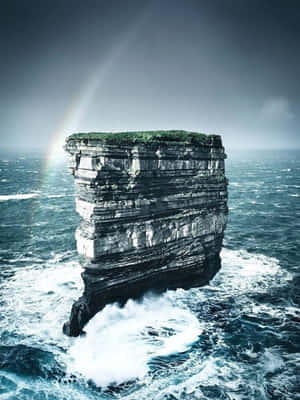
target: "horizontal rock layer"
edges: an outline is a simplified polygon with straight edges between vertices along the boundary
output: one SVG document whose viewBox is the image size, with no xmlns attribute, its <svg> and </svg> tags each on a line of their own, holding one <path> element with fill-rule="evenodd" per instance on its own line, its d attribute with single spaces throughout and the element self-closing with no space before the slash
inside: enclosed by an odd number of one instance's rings
<svg viewBox="0 0 300 400">
<path fill-rule="evenodd" d="M 73 305 L 70 319 L 64 326 L 64 333 L 74 336 L 80 334 L 87 321 L 108 303 L 116 301 L 123 303 L 129 298 L 139 297 L 147 290 L 159 291 L 181 287 L 187 288 L 205 285 L 220 268 L 220 253 L 227 216 L 227 182 L 224 172 L 224 160 L 226 156 L 219 136 L 209 136 L 203 144 L 181 143 L 108 144 L 97 140 L 77 139 L 73 138 L 67 142 L 66 149 L 70 156 L 69 170 L 74 176 L 77 190 L 76 209 L 82 218 L 81 223 L 76 232 L 77 248 L 84 271 L 82 275 L 85 286 L 83 296 Z"/>
</svg>

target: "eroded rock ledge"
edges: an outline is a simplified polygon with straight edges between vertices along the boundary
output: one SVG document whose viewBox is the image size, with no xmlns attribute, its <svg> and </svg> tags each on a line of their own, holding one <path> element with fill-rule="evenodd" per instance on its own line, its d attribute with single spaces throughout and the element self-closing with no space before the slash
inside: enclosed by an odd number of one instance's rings
<svg viewBox="0 0 300 400">
<path fill-rule="evenodd" d="M 64 324 L 64 332 L 71 336 L 78 336 L 87 322 L 108 303 L 117 301 L 123 304 L 129 298 L 137 298 L 148 290 L 161 291 L 168 289 L 197 287 L 208 283 L 220 268 L 220 253 L 227 216 L 227 182 L 224 171 L 224 161 L 226 157 L 220 136 L 209 136 L 181 131 L 162 132 L 140 132 L 113 134 L 79 134 L 68 137 L 65 148 L 70 156 L 69 168 L 75 179 L 77 192 L 76 209 L 82 219 L 76 233 L 77 247 L 83 269 L 84 293 L 73 305 L 69 321 Z"/>
</svg>

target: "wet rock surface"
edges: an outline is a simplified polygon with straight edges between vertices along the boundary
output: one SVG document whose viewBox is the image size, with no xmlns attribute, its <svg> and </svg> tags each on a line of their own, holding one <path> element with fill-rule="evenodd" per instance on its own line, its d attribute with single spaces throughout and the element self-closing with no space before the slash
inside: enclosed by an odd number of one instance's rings
<svg viewBox="0 0 300 400">
<path fill-rule="evenodd" d="M 160 292 L 169 289 L 198 287 L 207 284 L 220 268 L 220 252 L 227 219 L 227 181 L 225 177 L 224 166 L 225 153 L 220 136 L 208 136 L 202 143 L 181 143 L 173 142 L 163 143 L 124 143 L 118 144 L 106 143 L 96 139 L 73 138 L 68 140 L 65 148 L 70 157 L 69 168 L 75 179 L 77 193 L 76 198 L 76 208 L 81 217 L 81 223 L 76 232 L 77 248 L 84 271 L 82 275 L 85 287 L 83 295 L 72 307 L 70 319 L 64 326 L 64 331 L 67 335 L 76 336 L 83 332 L 84 324 L 108 303 L 117 301 L 123 304 L 129 298 L 138 298 L 148 290 Z"/>
</svg>

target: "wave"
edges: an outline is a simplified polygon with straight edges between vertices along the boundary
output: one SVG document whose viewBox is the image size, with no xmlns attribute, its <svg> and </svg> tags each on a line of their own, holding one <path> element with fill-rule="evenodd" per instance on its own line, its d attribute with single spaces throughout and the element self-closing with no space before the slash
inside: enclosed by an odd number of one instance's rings
<svg viewBox="0 0 300 400">
<path fill-rule="evenodd" d="M 275 257 L 271 257 L 256 253 L 250 253 L 245 250 L 233 250 L 224 248 L 221 253 L 222 261 L 222 268 L 211 283 L 210 287 L 216 287 L 225 291 L 229 294 L 236 294 L 241 295 L 242 293 L 246 294 L 250 291 L 255 292 L 266 291 L 269 285 L 276 284 L 278 280 L 285 281 L 290 280 L 292 276 L 280 267 L 279 261 Z"/>
<path fill-rule="evenodd" d="M 139 381 L 134 392 L 127 395 L 127 399 L 180 398 L 184 393 L 206 398 L 202 391 L 207 387 L 221 388 L 214 398 L 222 398 L 231 393 L 233 397 L 242 389 L 247 398 L 256 398 L 254 381 L 248 381 L 249 374 L 260 373 L 259 390 L 265 391 L 266 374 L 276 370 L 281 375 L 282 357 L 267 341 L 268 337 L 280 333 L 273 331 L 268 321 L 286 321 L 286 306 L 257 302 L 254 295 L 266 296 L 278 287 L 283 288 L 286 280 L 291 276 L 280 267 L 277 259 L 259 254 L 252 254 L 244 250 L 223 249 L 222 254 L 222 268 L 210 285 L 197 289 L 169 291 L 161 295 L 147 295 L 140 301 L 129 300 L 124 307 L 114 304 L 108 305 L 87 323 L 85 336 L 71 339 L 63 335 L 61 329 L 63 322 L 68 318 L 72 303 L 81 294 L 82 286 L 78 262 L 70 261 L 72 254 L 60 254 L 48 261 L 45 267 L 39 264 L 20 270 L 16 267 L 15 274 L 0 287 L 5 303 L 1 330 L 11 332 L 4 337 L 17 338 L 20 333 L 25 346 L 50 348 L 61 366 L 65 366 L 68 375 L 77 377 L 78 382 L 93 382 L 104 389 L 114 384 Z M 228 331 L 233 335 L 242 335 L 237 341 L 243 345 L 234 347 L 228 339 Z M 247 342 L 248 328 L 251 335 L 254 328 L 256 339 Z M 11 340 L 4 345 L 15 345 L 15 339 Z M 296 311 L 291 308 L 291 315 Z"/>
<path fill-rule="evenodd" d="M 112 384 L 119 384 L 134 379 L 143 377 L 149 370 L 149 361 L 154 358 L 187 351 L 192 343 L 196 341 L 201 332 L 201 326 L 195 315 L 188 309 L 182 308 L 173 303 L 172 298 L 166 294 L 161 296 L 147 296 L 140 302 L 129 300 L 124 307 L 120 308 L 117 304 L 108 305 L 89 322 L 85 329 L 86 333 L 85 337 L 77 339 L 69 352 L 70 358 L 68 369 L 70 373 L 80 373 L 87 379 L 91 379 L 99 386 L 106 386 Z"/>
<path fill-rule="evenodd" d="M 56 361 L 53 354 L 51 352 L 28 346 L 21 344 L 13 346 L 6 346 L 0 345 L 0 366 L 5 368 L 5 370 L 14 374 L 21 374 L 27 376 L 42 377 L 47 379 L 52 378 L 57 378 L 63 376 L 63 374 L 59 367 L 59 365 Z"/>
<path fill-rule="evenodd" d="M 39 193 L 35 193 L 37 192 L 33 193 L 23 194 L 3 195 L 0 195 L 0 201 L 18 200 L 24 200 L 32 198 L 39 196 Z"/>
<path fill-rule="evenodd" d="M 82 282 L 80 276 L 81 269 L 77 261 L 69 261 L 73 256 L 69 254 L 58 254 L 52 259 L 45 263 L 38 260 L 28 260 L 33 263 L 26 267 L 18 268 L 18 264 L 21 259 L 16 260 L 16 266 L 12 268 L 13 276 L 8 280 L 4 280 L 0 286 L 0 290 L 2 295 L 5 300 L 2 305 L 3 309 L 3 318 L 1 322 L 1 328 L 10 333 L 10 337 L 14 337 L 19 334 L 25 335 L 30 341 L 26 345 L 34 346 L 38 343 L 55 343 L 61 345 L 69 340 L 62 332 L 62 324 L 68 318 L 72 303 L 79 297 L 82 289 Z"/>
<path fill-rule="evenodd" d="M 213 311 L 212 320 L 207 319 L 207 307 L 220 310 L 221 316 L 229 297 L 236 296 L 239 306 L 245 308 L 245 313 L 249 306 L 254 307 L 249 298 L 249 293 L 260 293 L 268 290 L 269 286 L 275 285 L 278 279 L 286 280 L 290 276 L 281 270 L 277 259 L 258 254 L 251 254 L 244 250 L 239 251 L 224 249 L 222 253 L 223 267 L 211 285 L 196 289 L 170 291 L 158 297 L 147 296 L 140 302 L 129 300 L 123 309 L 116 304 L 108 305 L 91 320 L 85 328 L 86 336 L 75 340 L 69 351 L 70 358 L 67 364 L 70 373 L 80 373 L 85 379 L 94 381 L 98 386 L 104 387 L 115 383 L 119 384 L 133 379 L 141 379 L 146 380 L 150 372 L 151 362 L 157 357 L 164 357 L 188 351 L 189 347 L 201 339 L 203 333 L 211 324 L 215 324 L 214 317 L 219 314 Z M 186 364 L 190 373 L 196 374 L 195 382 L 208 381 L 214 381 L 216 370 L 222 369 L 219 358 L 212 357 L 202 362 L 194 359 L 192 354 Z M 184 380 L 182 391 L 192 387 L 193 378 L 188 378 L 188 383 Z M 205 309 L 204 315 L 201 314 L 203 304 Z M 240 368 L 236 366 L 237 374 L 240 373 Z M 264 309 L 256 312 L 268 312 Z M 144 394 L 145 398 L 153 396 Z M 200 317 L 196 314 L 200 312 Z"/>
<path fill-rule="evenodd" d="M 55 198 L 70 197 L 74 197 L 74 194 L 51 194 L 49 195 L 45 195 L 46 198 Z"/>
</svg>

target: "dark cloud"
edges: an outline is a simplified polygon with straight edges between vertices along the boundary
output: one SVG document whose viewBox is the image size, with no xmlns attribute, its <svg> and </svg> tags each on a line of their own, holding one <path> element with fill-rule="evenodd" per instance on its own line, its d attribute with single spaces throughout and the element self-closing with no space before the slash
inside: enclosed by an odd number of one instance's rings
<svg viewBox="0 0 300 400">
<path fill-rule="evenodd" d="M 55 135 L 67 133 L 75 128 L 81 131 L 102 130 L 157 129 L 180 128 L 222 134 L 226 147 L 269 147 L 300 147 L 299 122 L 300 91 L 298 75 L 300 68 L 300 5 L 298 1 L 286 0 L 224 0 L 106 1 L 35 1 L 0 1 L 0 48 L 1 52 L 0 83 L 1 148 L 46 148 Z"/>
</svg>

